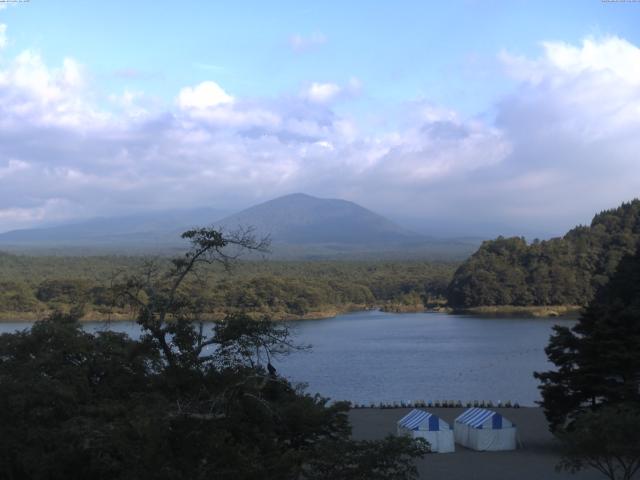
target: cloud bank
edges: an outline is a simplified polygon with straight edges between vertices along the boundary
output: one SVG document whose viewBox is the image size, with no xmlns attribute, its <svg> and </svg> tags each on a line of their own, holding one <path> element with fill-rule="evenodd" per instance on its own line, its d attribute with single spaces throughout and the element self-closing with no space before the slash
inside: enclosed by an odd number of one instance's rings
<svg viewBox="0 0 640 480">
<path fill-rule="evenodd" d="M 423 218 L 432 234 L 465 233 L 560 232 L 578 220 L 587 221 L 594 212 L 638 195 L 640 191 L 640 135 L 640 49 L 621 38 L 585 39 L 580 46 L 546 41 L 539 58 L 527 58 L 503 51 L 499 56 L 505 73 L 518 81 L 517 89 L 499 99 L 494 108 L 496 117 L 466 118 L 449 108 L 424 101 L 406 102 L 397 126 L 369 131 L 340 107 L 364 88 L 357 79 L 345 84 L 311 81 L 297 94 L 273 98 L 241 98 L 213 80 L 183 87 L 166 106 L 149 105 L 143 93 L 125 92 L 102 99 L 92 87 L 91 75 L 73 58 L 64 59 L 59 66 L 47 66 L 38 53 L 28 50 L 0 63 L 0 231 L 73 218 L 155 209 L 200 206 L 238 208 L 294 191 L 353 200 L 397 218 Z M 291 42 L 303 48 L 303 37 Z M 0 46 L 7 40 L 0 28 Z"/>
</svg>

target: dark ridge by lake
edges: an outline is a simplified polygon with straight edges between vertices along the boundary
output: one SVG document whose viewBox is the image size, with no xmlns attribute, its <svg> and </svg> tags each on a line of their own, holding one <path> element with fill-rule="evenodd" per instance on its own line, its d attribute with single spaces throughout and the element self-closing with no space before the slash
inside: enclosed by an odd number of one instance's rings
<svg viewBox="0 0 640 480">
<path fill-rule="evenodd" d="M 375 311 L 354 313 L 323 320 L 288 322 L 298 344 L 311 344 L 313 349 L 281 357 L 274 362 L 279 372 L 294 381 L 308 382 L 308 390 L 339 400 L 349 400 L 359 403 L 425 400 L 482 400 L 518 402 L 522 405 L 532 405 L 540 398 L 533 372 L 551 368 L 544 353 L 553 324 L 571 325 L 573 320 L 559 319 L 471 316 L 432 313 L 398 314 Z M 125 332 L 134 337 L 139 336 L 139 328 L 135 323 L 123 322 L 107 324 L 89 321 L 84 327 L 92 332 L 106 328 Z M 9 332 L 30 327 L 23 322 L 0 323 L 0 332 Z"/>
</svg>

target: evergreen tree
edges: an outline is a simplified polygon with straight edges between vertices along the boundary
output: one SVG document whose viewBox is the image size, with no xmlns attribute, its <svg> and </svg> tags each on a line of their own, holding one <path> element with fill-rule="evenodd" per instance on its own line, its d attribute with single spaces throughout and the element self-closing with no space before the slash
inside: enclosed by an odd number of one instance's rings
<svg viewBox="0 0 640 480">
<path fill-rule="evenodd" d="M 596 408 L 600 405 L 627 402 L 640 402 L 640 248 L 637 253 L 623 258 L 609 283 L 600 289 L 579 320 L 572 328 L 556 326 L 546 351 L 550 361 L 556 366 L 557 370 L 534 374 L 541 382 L 542 404 L 553 429 L 561 428 L 586 410 Z"/>
<path fill-rule="evenodd" d="M 546 351 L 550 361 L 556 366 L 556 370 L 533 374 L 541 381 L 542 405 L 551 429 L 562 440 L 564 455 L 560 466 L 573 472 L 590 466 L 612 479 L 630 480 L 640 467 L 640 333 L 640 247 L 635 254 L 623 257 L 608 284 L 600 289 L 579 320 L 572 328 L 556 326 Z"/>
<path fill-rule="evenodd" d="M 559 436 L 563 445 L 563 455 L 559 468 L 575 473 L 588 467 L 596 469 L 611 480 L 631 480 L 640 468 L 640 409 L 637 405 L 629 404 L 608 406 L 596 411 L 585 413 L 578 418 L 571 429 L 563 431 Z"/>
</svg>

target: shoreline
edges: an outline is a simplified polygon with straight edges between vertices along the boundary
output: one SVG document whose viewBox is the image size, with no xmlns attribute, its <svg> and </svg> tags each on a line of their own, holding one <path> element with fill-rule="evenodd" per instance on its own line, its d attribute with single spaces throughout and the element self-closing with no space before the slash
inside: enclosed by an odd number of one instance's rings
<svg viewBox="0 0 640 480">
<path fill-rule="evenodd" d="M 472 315 L 487 315 L 504 316 L 508 315 L 546 318 L 578 315 L 583 307 L 574 305 L 540 306 L 484 306 L 464 308 L 453 308 L 445 306 L 427 307 L 419 305 L 389 304 L 350 304 L 338 306 L 327 306 L 321 309 L 310 311 L 301 315 L 288 312 L 245 312 L 256 320 L 267 315 L 275 322 L 286 321 L 315 320 L 331 319 L 343 314 L 370 311 L 378 311 L 392 313 L 438 313 Z M 120 311 L 107 312 L 96 310 L 88 310 L 79 321 L 84 322 L 130 322 L 135 320 L 130 312 Z M 0 323 L 19 322 L 29 323 L 44 319 L 54 311 L 52 309 L 26 312 L 10 311 L 0 312 Z M 225 311 L 208 312 L 201 316 L 204 321 L 222 321 L 228 313 L 235 313 L 230 310 Z"/>
</svg>

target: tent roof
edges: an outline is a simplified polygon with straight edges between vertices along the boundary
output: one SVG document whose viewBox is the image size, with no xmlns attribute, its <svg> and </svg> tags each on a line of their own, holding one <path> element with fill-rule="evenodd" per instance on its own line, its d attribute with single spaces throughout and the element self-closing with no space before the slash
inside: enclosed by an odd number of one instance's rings
<svg viewBox="0 0 640 480">
<path fill-rule="evenodd" d="M 480 408 L 471 408 L 462 413 L 455 421 L 459 423 L 465 424 L 475 428 L 481 428 L 486 421 L 495 417 L 501 421 L 497 422 L 493 422 L 498 428 L 502 428 L 502 416 L 497 412 Z"/>
<path fill-rule="evenodd" d="M 425 411 L 417 409 L 414 409 L 399 420 L 398 425 L 410 430 L 417 430 L 421 425 L 428 424 L 429 430 L 440 430 L 439 424 L 440 420 L 437 416 Z"/>
</svg>

